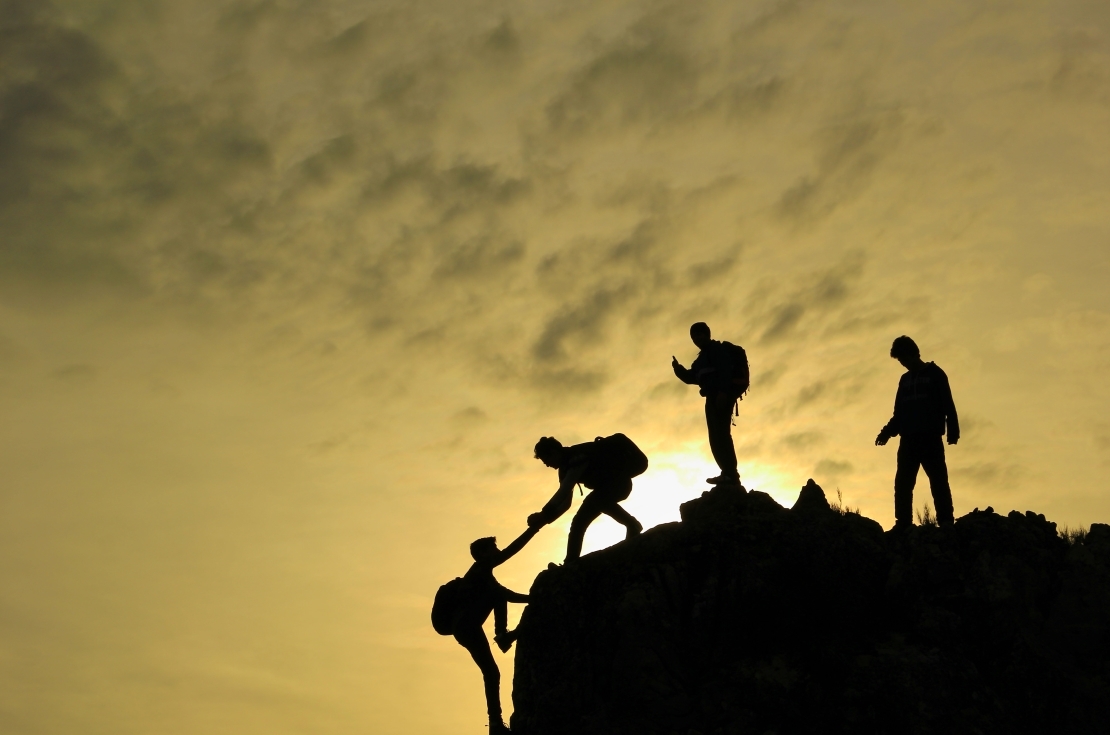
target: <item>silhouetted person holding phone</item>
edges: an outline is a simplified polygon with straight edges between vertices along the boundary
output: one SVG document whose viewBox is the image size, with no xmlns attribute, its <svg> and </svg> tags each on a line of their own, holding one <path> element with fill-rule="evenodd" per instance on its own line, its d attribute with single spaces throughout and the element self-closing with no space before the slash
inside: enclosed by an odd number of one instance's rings
<svg viewBox="0 0 1110 735">
<path fill-rule="evenodd" d="M 528 525 L 536 528 L 554 521 L 569 509 L 572 503 L 574 485 L 580 483 L 591 489 L 572 521 L 568 538 L 566 562 L 580 558 L 584 535 L 589 525 L 601 514 L 607 515 L 626 527 L 626 539 L 642 532 L 642 525 L 618 504 L 630 495 L 632 488 L 632 478 L 647 470 L 648 459 L 632 441 L 622 434 L 615 434 L 595 441 L 566 447 L 553 437 L 542 437 L 535 446 L 534 455 L 547 466 L 558 470 L 560 484 L 558 489 L 542 510 L 529 516 Z"/>
<path fill-rule="evenodd" d="M 956 445 L 960 436 L 958 418 L 947 376 L 935 363 L 922 361 L 918 346 L 909 336 L 899 336 L 892 344 L 890 356 L 898 360 L 907 370 L 900 379 L 892 417 L 876 438 L 875 445 L 884 446 L 892 436 L 901 436 L 897 457 L 897 471 L 895 479 L 895 506 L 896 528 L 912 527 L 913 494 L 919 467 L 923 468 L 929 479 L 938 522 L 942 527 L 954 523 L 953 505 L 942 437 L 947 432 L 947 444 Z"/>
<path fill-rule="evenodd" d="M 503 550 L 497 548 L 495 537 L 480 538 L 471 544 L 470 552 L 475 561 L 465 575 L 442 586 L 436 598 L 432 614 L 433 625 L 440 634 L 451 634 L 470 654 L 482 673 L 491 735 L 501 735 L 510 732 L 503 721 L 500 697 L 500 674 L 483 627 L 492 611 L 495 621 L 495 642 L 503 652 L 508 652 L 518 633 L 507 629 L 507 602 L 528 603 L 528 596 L 508 589 L 498 583 L 493 574 L 493 569 L 511 558 L 525 546 L 539 530 L 538 526 L 529 528 Z"/>
<path fill-rule="evenodd" d="M 711 329 L 703 321 L 690 326 L 691 339 L 700 351 L 689 369 L 683 367 L 672 355 L 672 367 L 677 377 L 685 383 L 699 385 L 701 395 L 705 397 L 705 413 L 711 452 L 720 470 L 720 475 L 706 480 L 712 484 L 739 484 L 736 453 L 731 434 L 733 411 L 738 415 L 738 404 L 749 387 L 750 375 L 746 354 L 742 347 L 711 339 Z"/>
</svg>

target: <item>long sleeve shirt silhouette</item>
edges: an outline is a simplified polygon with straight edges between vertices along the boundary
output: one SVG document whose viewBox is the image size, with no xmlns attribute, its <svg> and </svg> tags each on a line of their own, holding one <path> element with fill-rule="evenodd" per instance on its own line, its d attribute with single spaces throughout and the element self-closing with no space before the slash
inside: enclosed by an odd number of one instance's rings
<svg viewBox="0 0 1110 735">
<path fill-rule="evenodd" d="M 508 560 L 523 548 L 539 530 L 530 528 L 490 560 L 474 562 L 463 577 L 470 587 L 472 594 L 469 600 L 466 618 L 468 622 L 478 621 L 479 626 L 502 602 L 528 602 L 527 595 L 515 592 L 501 585 L 494 576 L 493 569 Z M 504 629 L 505 620 L 494 621 L 499 631 Z"/>
<path fill-rule="evenodd" d="M 949 444 L 958 441 L 960 432 L 957 414 L 948 379 L 944 371 L 931 361 L 917 369 L 907 371 L 900 379 L 895 401 L 893 416 L 884 428 L 882 433 L 888 436 L 907 435 L 944 435 L 947 431 Z"/>
</svg>

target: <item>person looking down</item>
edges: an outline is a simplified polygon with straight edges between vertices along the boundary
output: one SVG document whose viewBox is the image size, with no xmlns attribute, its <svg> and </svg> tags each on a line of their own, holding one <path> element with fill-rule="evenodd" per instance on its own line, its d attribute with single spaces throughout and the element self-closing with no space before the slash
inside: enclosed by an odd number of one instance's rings
<svg viewBox="0 0 1110 735">
<path fill-rule="evenodd" d="M 901 436 L 897 457 L 897 469 L 894 483 L 896 528 L 906 528 L 913 525 L 913 493 L 919 468 L 923 468 L 928 477 L 939 526 L 951 526 L 954 522 L 954 511 L 942 436 L 946 434 L 948 445 L 956 445 L 960 437 L 959 421 L 947 375 L 936 363 L 922 361 L 918 346 L 910 337 L 903 335 L 893 341 L 890 353 L 907 370 L 900 378 L 892 417 L 879 433 L 875 441 L 876 446 L 883 446 L 894 436 Z"/>
</svg>

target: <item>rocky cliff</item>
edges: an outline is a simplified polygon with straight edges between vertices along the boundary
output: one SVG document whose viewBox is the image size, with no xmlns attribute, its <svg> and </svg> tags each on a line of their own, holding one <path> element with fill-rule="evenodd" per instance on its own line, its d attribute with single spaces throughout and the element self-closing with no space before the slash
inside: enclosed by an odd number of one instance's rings
<svg viewBox="0 0 1110 735">
<path fill-rule="evenodd" d="M 941 733 L 1110 732 L 1110 526 L 1094 524 L 1084 540 L 1061 539 L 1054 524 L 1033 513 L 973 511 L 950 528 L 923 526 L 904 532 L 886 532 L 873 520 L 830 508 L 821 489 L 810 481 L 791 510 L 762 493 L 722 487 L 682 506 L 682 521 L 657 527 L 636 538 L 539 574 L 521 623 L 513 689 L 512 731 L 518 735 L 713 735 L 815 733 Z"/>
</svg>

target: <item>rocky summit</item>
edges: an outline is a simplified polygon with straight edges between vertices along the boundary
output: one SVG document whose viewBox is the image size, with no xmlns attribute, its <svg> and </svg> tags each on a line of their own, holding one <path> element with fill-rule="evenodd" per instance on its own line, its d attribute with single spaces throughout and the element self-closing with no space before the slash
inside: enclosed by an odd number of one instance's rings
<svg viewBox="0 0 1110 735">
<path fill-rule="evenodd" d="M 947 528 L 925 526 L 885 532 L 875 520 L 832 509 L 812 479 L 792 509 L 782 508 L 768 494 L 721 486 L 682 506 L 682 519 L 538 576 L 521 623 L 513 690 L 515 735 L 713 735 L 819 733 L 1110 733 L 1110 526 L 1094 523 L 1084 538 L 1061 539 L 1055 525 L 1036 513 L 974 511 Z"/>
</svg>

